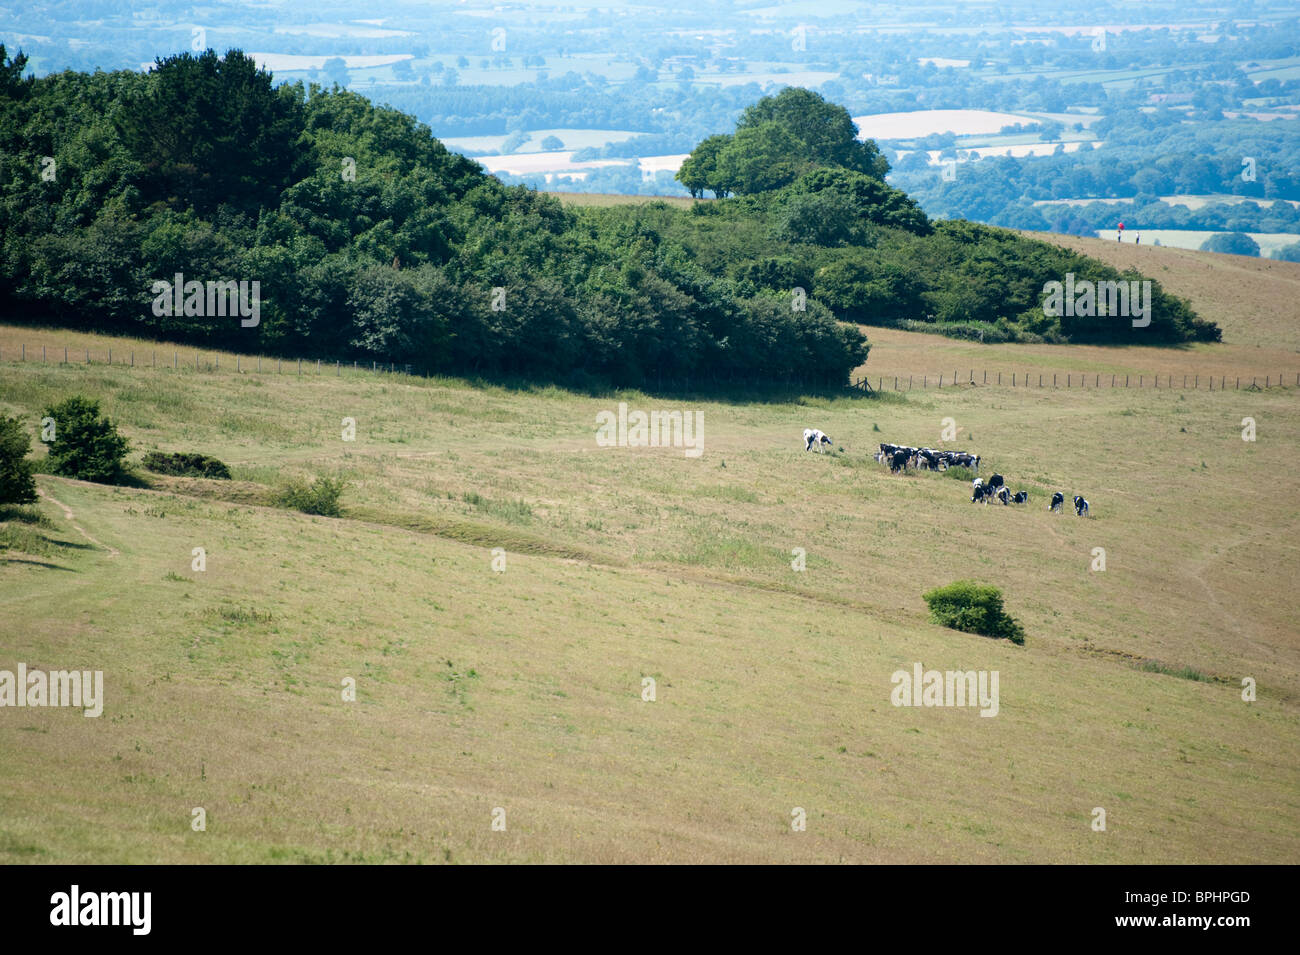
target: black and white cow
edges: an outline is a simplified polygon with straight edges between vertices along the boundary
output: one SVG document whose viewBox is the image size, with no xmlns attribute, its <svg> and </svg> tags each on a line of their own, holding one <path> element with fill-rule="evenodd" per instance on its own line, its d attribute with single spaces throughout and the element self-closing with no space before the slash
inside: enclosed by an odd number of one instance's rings
<svg viewBox="0 0 1300 955">
<path fill-rule="evenodd" d="M 825 434 L 817 429 L 804 429 L 803 434 L 805 442 L 805 451 L 812 450 L 815 446 L 819 452 L 824 447 L 828 447 L 833 445 L 832 440 Z"/>
<path fill-rule="evenodd" d="M 1009 505 L 1011 496 L 1008 488 L 1004 485 L 998 487 L 996 494 L 998 500 L 1005 505 Z"/>
<path fill-rule="evenodd" d="M 1063 507 L 1064 495 L 1060 492 L 1055 492 L 1052 497 L 1049 506 L 1049 511 L 1054 511 L 1059 510 Z"/>
<path fill-rule="evenodd" d="M 911 456 L 910 449 L 905 448 L 901 448 L 894 451 L 890 460 L 890 466 L 891 472 L 906 471 L 907 463 Z"/>
<path fill-rule="evenodd" d="M 1002 475 L 998 473 L 994 473 L 990 478 L 988 482 L 988 487 L 995 489 L 1004 486 L 1004 479 Z"/>
<path fill-rule="evenodd" d="M 1073 500 L 1077 516 L 1088 517 L 1089 505 L 1086 499 L 1079 495 L 1075 495 Z"/>
<path fill-rule="evenodd" d="M 1025 504 L 1028 500 L 1028 492 L 1021 490 L 1023 491 L 1016 492 L 1013 499 L 1014 503 L 1019 504 Z"/>
<path fill-rule="evenodd" d="M 986 505 L 993 496 L 993 492 L 984 486 L 982 483 L 976 482 L 973 487 L 973 491 L 971 503 L 983 501 Z"/>
</svg>

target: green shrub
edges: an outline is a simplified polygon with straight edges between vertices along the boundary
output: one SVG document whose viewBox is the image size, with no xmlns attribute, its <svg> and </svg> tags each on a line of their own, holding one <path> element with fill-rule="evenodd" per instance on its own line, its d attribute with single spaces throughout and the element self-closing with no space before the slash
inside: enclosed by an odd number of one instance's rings
<svg viewBox="0 0 1300 955">
<path fill-rule="evenodd" d="M 1002 593 L 996 587 L 980 585 L 970 580 L 960 580 L 945 586 L 932 589 L 922 596 L 930 608 L 932 620 L 946 627 L 996 638 L 1006 638 L 1017 644 L 1024 645 L 1025 635 L 1021 624 L 1004 611 Z"/>
<path fill-rule="evenodd" d="M 35 502 L 37 497 L 33 473 L 34 462 L 27 459 L 30 448 L 30 440 L 19 419 L 0 415 L 0 504 L 26 504 Z"/>
<path fill-rule="evenodd" d="M 120 483 L 127 474 L 124 462 L 130 445 L 117 431 L 116 426 L 108 419 L 100 416 L 98 401 L 80 396 L 73 396 L 58 404 L 45 409 L 44 416 L 54 420 L 54 440 L 49 443 L 49 466 L 52 474 L 101 483 Z"/>
<path fill-rule="evenodd" d="M 318 476 L 310 486 L 298 479 L 292 479 L 284 484 L 276 493 L 274 503 L 278 506 L 297 510 L 309 514 L 334 517 L 341 517 L 342 511 L 339 500 L 348 483 L 342 478 L 332 478 L 325 476 Z"/>
<path fill-rule="evenodd" d="M 955 465 L 949 467 L 943 472 L 947 477 L 963 481 L 973 481 L 975 475 L 973 471 L 965 466 Z"/>
<path fill-rule="evenodd" d="M 230 469 L 220 460 L 197 453 L 177 453 L 167 454 L 157 451 L 151 451 L 143 458 L 143 466 L 152 472 L 175 476 L 192 476 L 213 479 L 231 479 Z"/>
</svg>

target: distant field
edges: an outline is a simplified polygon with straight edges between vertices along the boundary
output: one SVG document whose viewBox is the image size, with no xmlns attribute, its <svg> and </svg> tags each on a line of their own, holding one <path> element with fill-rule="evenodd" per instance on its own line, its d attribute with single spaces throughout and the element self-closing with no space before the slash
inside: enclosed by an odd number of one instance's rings
<svg viewBox="0 0 1300 955">
<path fill-rule="evenodd" d="M 1204 230 L 1136 229 L 1126 228 L 1124 242 L 1131 242 L 1137 230 L 1141 232 L 1143 245 L 1160 241 L 1162 246 L 1188 250 L 1199 250 L 1206 240 L 1217 233 L 1230 230 Z M 1300 241 L 1300 234 L 1292 233 L 1270 233 L 1248 232 L 1247 234 L 1260 246 L 1261 256 L 1268 257 L 1276 250 Z M 1116 241 L 1117 230 L 1098 230 L 1098 237 L 1105 241 Z"/>
<path fill-rule="evenodd" d="M 937 133 L 952 132 L 958 135 L 967 135 L 995 133 L 1005 126 L 1032 121 L 1027 115 L 981 110 L 942 109 L 862 115 L 853 117 L 853 122 L 858 126 L 861 138 L 893 140 L 914 138 Z"/>
<path fill-rule="evenodd" d="M 566 150 L 574 150 L 605 145 L 614 142 L 621 142 L 642 134 L 635 131 L 625 130 L 580 129 L 568 128 L 549 128 L 527 131 L 532 138 L 516 150 L 516 154 L 542 152 L 541 142 L 548 137 L 554 135 L 562 141 Z M 440 138 L 449 149 L 497 152 L 508 136 L 500 135 Z"/>
</svg>

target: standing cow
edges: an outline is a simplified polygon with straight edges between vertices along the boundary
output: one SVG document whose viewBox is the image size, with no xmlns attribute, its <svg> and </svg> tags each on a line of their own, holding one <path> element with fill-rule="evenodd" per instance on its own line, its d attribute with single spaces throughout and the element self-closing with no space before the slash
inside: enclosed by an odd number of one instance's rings
<svg viewBox="0 0 1300 955">
<path fill-rule="evenodd" d="M 1049 506 L 1049 511 L 1060 511 L 1063 505 L 1064 497 L 1061 492 L 1055 492 L 1052 497 Z"/>
<path fill-rule="evenodd" d="M 828 436 L 818 429 L 804 429 L 803 434 L 805 442 L 805 451 L 811 450 L 815 447 L 819 452 L 824 447 L 828 447 L 833 445 L 832 441 Z"/>
</svg>

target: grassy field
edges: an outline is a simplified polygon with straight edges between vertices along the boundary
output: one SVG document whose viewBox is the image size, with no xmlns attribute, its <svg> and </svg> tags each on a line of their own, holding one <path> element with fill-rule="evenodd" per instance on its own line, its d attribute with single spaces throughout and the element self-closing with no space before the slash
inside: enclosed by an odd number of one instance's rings
<svg viewBox="0 0 1300 955">
<path fill-rule="evenodd" d="M 624 393 L 596 396 L 357 372 L 294 375 L 223 354 L 218 371 L 142 367 L 151 343 L 0 325 L 0 412 L 23 415 L 34 435 L 43 406 L 73 392 L 98 396 L 135 448 L 206 452 L 232 464 L 233 482 L 146 476 L 147 488 L 113 488 L 39 475 L 42 503 L 0 522 L 0 669 L 103 669 L 106 703 L 97 720 L 68 709 L 0 709 L 0 860 L 7 862 L 632 862 L 1296 862 L 1300 857 L 1300 654 L 1297 635 L 1299 392 L 958 388 L 885 396 L 724 402 Z M 1028 507 L 971 506 L 967 483 L 932 473 L 891 476 L 869 456 L 879 441 L 940 445 L 944 417 L 961 429 L 958 441 L 1032 495 Z M 982 359 L 1022 367 L 1103 361 L 1085 349 L 979 345 L 870 329 L 875 346 L 866 370 Z M 930 624 L 921 592 L 963 576 L 998 585 L 1029 636 L 1023 648 Z M 596 415 L 618 406 L 702 411 L 705 452 L 597 446 Z M 892 672 L 925 668 L 999 671 L 1001 712 L 891 706 Z M 281 480 L 339 473 L 349 480 L 343 519 L 312 517 L 269 506 Z M 1244 314 L 1221 347 L 1167 353 L 1171 361 L 1293 346 L 1284 324 Z M 39 363 L 40 344 L 114 350 L 116 365 Z M 1092 518 L 1047 513 L 1052 490 L 1088 496 Z M 823 428 L 844 451 L 803 453 L 800 430 Z M 1167 282 L 1202 282 L 1175 261 Z M 1258 701 L 1242 702 L 1241 678 L 1258 681 Z M 1244 416 L 1257 420 L 1257 441 L 1241 440 Z M 1106 832 L 1091 830 L 1094 807 L 1107 810 Z M 191 830 L 193 808 L 206 809 L 207 831 Z M 355 441 L 342 441 L 342 418 L 356 419 Z M 206 548 L 206 571 L 192 570 L 193 548 Z M 793 809 L 806 810 L 807 831 L 792 831 Z M 343 679 L 356 680 L 356 702 L 342 700 Z M 642 701 L 643 678 L 655 680 L 656 700 Z M 793 549 L 806 550 L 806 570 L 792 570 Z M 1113 364 L 1148 361 L 1117 350 Z"/>
</svg>

